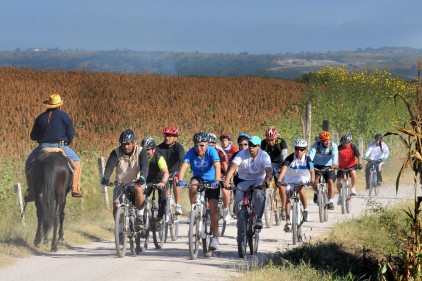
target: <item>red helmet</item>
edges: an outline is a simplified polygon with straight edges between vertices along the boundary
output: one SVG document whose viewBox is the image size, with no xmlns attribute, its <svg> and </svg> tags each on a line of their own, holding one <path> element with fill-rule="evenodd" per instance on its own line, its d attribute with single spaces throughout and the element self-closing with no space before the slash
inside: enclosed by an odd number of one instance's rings
<svg viewBox="0 0 422 281">
<path fill-rule="evenodd" d="M 179 129 L 175 126 L 168 126 L 164 128 L 163 131 L 164 134 L 168 134 L 178 136 L 179 134 Z"/>
<path fill-rule="evenodd" d="M 271 126 L 272 127 L 269 127 L 266 131 L 265 135 L 267 139 L 272 140 L 276 139 L 278 135 L 277 129 L 275 127 Z"/>
</svg>

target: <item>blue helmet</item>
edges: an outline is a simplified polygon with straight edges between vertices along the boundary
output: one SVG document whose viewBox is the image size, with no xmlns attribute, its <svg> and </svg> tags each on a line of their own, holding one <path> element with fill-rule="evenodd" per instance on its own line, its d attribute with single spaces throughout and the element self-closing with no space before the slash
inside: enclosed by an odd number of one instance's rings
<svg viewBox="0 0 422 281">
<path fill-rule="evenodd" d="M 121 143 L 127 143 L 131 142 L 135 140 L 135 135 L 133 131 L 130 129 L 128 129 L 124 131 L 120 134 L 119 141 Z"/>
</svg>

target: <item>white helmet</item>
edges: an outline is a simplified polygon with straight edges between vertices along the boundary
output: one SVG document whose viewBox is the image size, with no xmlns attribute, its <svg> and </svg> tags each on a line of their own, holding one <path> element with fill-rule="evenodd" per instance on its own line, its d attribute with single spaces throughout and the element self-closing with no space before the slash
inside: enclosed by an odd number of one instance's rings
<svg viewBox="0 0 422 281">
<path fill-rule="evenodd" d="M 302 139 L 296 139 L 294 143 L 294 147 L 305 148 L 308 146 L 308 142 L 306 140 Z"/>
</svg>

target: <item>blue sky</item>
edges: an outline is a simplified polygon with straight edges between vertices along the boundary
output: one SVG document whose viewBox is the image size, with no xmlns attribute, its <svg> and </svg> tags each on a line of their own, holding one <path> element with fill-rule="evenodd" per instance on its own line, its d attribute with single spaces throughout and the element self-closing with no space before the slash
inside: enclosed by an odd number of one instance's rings
<svg viewBox="0 0 422 281">
<path fill-rule="evenodd" d="M 368 47 L 375 48 L 389 46 L 422 48 L 422 0 L 303 0 L 299 1 L 269 0 L 207 0 L 157 0 L 153 1 L 133 0 L 74 0 L 70 1 L 50 0 L 0 0 L 0 50 L 9 50 L 33 48 L 56 48 L 63 49 L 106 50 L 125 49 L 147 51 L 169 51 L 225 53 L 234 53 L 247 52 L 254 54 L 277 53 L 296 53 L 304 51 L 319 52 L 362 49 Z"/>
</svg>

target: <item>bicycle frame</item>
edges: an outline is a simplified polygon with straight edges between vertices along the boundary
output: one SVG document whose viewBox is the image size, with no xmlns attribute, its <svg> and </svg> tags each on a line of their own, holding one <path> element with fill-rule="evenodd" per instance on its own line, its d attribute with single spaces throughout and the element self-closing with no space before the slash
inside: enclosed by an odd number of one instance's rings
<svg viewBox="0 0 422 281">
<path fill-rule="evenodd" d="M 341 180 L 341 187 L 340 191 L 341 201 L 342 214 L 349 213 L 350 213 L 350 202 L 351 198 L 350 183 L 349 178 L 350 180 L 350 172 L 356 168 L 353 167 L 351 168 L 346 168 L 348 169 L 340 168 L 338 170 L 343 172 L 343 174 Z"/>
<path fill-rule="evenodd" d="M 290 219 L 292 227 L 292 235 L 293 245 L 296 245 L 297 243 L 302 241 L 302 232 L 301 227 L 304 221 L 303 214 L 303 207 L 301 202 L 299 193 L 306 184 L 302 182 L 295 182 L 293 183 L 289 183 L 285 184 L 293 187 L 293 193 L 290 199 L 290 208 L 291 210 L 290 215 Z"/>
<path fill-rule="evenodd" d="M 327 205 L 329 203 L 328 196 L 328 191 L 327 184 L 323 175 L 324 172 L 331 170 L 330 166 L 325 168 L 319 169 L 315 168 L 315 170 L 319 178 L 319 180 L 317 190 L 317 200 L 318 205 L 320 222 L 325 222 L 328 220 L 328 216 Z"/>
<path fill-rule="evenodd" d="M 369 197 L 373 196 L 372 195 L 372 191 L 374 191 L 375 195 L 377 196 L 379 191 L 378 188 L 378 175 L 377 171 L 379 170 L 379 167 L 378 167 L 381 162 L 381 160 L 369 160 L 368 158 L 368 164 L 370 168 L 369 177 Z"/>
</svg>

